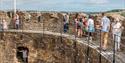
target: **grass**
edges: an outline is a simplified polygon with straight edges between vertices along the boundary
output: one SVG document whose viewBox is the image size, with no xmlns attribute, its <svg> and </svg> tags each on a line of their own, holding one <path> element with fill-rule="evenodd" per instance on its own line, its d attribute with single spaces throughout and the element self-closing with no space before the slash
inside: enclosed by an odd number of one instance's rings
<svg viewBox="0 0 125 63">
<path fill-rule="evenodd" d="M 125 13 L 124 11 L 121 15 L 125 17 Z"/>
</svg>

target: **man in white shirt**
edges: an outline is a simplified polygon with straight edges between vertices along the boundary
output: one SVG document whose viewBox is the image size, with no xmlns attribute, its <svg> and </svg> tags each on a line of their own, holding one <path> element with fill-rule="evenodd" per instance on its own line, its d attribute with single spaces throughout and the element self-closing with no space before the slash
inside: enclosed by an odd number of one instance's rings
<svg viewBox="0 0 125 63">
<path fill-rule="evenodd" d="M 108 17 L 104 15 L 106 14 L 102 13 L 103 18 L 101 20 L 101 43 L 102 41 L 101 45 L 102 44 L 101 48 L 105 51 L 107 48 L 108 39 L 108 35 L 110 28 L 110 21 Z"/>
</svg>

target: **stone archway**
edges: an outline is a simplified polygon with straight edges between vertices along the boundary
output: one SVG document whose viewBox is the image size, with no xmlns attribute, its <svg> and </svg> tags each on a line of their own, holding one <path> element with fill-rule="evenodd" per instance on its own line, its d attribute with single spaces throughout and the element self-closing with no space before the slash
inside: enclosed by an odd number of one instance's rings
<svg viewBox="0 0 125 63">
<path fill-rule="evenodd" d="M 17 47 L 17 51 L 16 49 L 17 53 L 16 51 L 16 56 L 18 60 L 18 62 L 24 63 L 28 63 L 28 57 L 29 49 L 26 47 L 20 46 L 22 47 Z"/>
</svg>

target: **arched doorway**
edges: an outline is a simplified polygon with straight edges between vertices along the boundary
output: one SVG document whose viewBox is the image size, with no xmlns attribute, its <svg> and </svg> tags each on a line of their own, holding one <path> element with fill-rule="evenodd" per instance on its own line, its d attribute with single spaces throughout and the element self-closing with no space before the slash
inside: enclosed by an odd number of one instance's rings
<svg viewBox="0 0 125 63">
<path fill-rule="evenodd" d="M 16 55 L 19 62 L 24 63 L 28 63 L 28 57 L 29 49 L 26 47 L 17 47 L 17 51 Z"/>
</svg>

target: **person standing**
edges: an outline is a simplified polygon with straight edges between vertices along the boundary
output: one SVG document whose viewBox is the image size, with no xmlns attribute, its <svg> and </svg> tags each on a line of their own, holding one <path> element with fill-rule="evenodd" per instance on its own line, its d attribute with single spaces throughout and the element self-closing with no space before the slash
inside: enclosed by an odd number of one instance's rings
<svg viewBox="0 0 125 63">
<path fill-rule="evenodd" d="M 101 44 L 101 49 L 105 51 L 107 48 L 108 39 L 108 35 L 110 28 L 110 21 L 108 17 L 104 15 L 106 14 L 104 13 L 102 13 L 102 17 L 103 16 L 101 20 L 101 42 L 102 46 Z"/>
<path fill-rule="evenodd" d="M 80 19 L 79 17 L 77 26 L 78 32 L 78 36 L 79 38 L 82 37 L 83 33 L 83 29 L 82 31 L 83 27 L 83 22 L 81 17 Z"/>
<path fill-rule="evenodd" d="M 76 14 L 76 16 L 74 18 L 74 27 L 75 35 L 78 35 L 78 14 Z"/>
<path fill-rule="evenodd" d="M 86 36 L 87 32 L 87 21 L 86 17 L 83 16 L 82 20 L 83 22 L 83 35 Z"/>
<path fill-rule="evenodd" d="M 38 18 L 38 22 L 41 22 L 41 15 L 39 15 Z"/>
<path fill-rule="evenodd" d="M 65 14 L 63 18 L 64 20 L 64 33 L 66 33 L 69 28 L 69 15 L 67 13 L 66 16 Z"/>
<path fill-rule="evenodd" d="M 115 49 L 116 51 L 120 51 L 120 48 L 121 36 L 123 28 L 121 23 L 119 19 L 117 17 L 114 22 L 112 24 L 112 29 L 113 39 L 115 42 Z"/>
<path fill-rule="evenodd" d="M 2 26 L 2 18 L 0 21 L 0 30 L 1 32 L 3 27 Z"/>
<path fill-rule="evenodd" d="M 26 50 L 24 50 L 22 51 L 23 55 L 23 59 L 24 63 L 28 63 L 28 51 Z"/>
<path fill-rule="evenodd" d="M 92 35 L 94 31 L 95 33 L 94 21 L 92 18 L 92 16 L 89 16 L 89 18 L 87 22 L 88 30 L 89 38 L 87 38 L 91 41 L 89 42 L 92 42 Z"/>
<path fill-rule="evenodd" d="M 78 29 L 77 31 L 78 19 L 76 17 L 74 20 L 74 28 L 76 29 L 74 29 L 76 33 L 77 34 Z"/>
<path fill-rule="evenodd" d="M 15 14 L 13 19 L 14 23 L 14 30 L 16 28 L 17 30 L 17 23 L 19 20 L 19 15 L 17 14 Z M 19 24 L 19 23 L 18 22 L 18 24 Z"/>
<path fill-rule="evenodd" d="M 19 29 L 20 23 L 19 19 L 16 19 L 15 24 L 17 31 Z"/>
<path fill-rule="evenodd" d="M 32 16 L 29 14 L 28 15 L 28 21 L 30 21 Z"/>
<path fill-rule="evenodd" d="M 6 20 L 3 19 L 2 22 L 2 28 L 4 32 L 6 29 L 7 31 L 8 27 Z"/>
</svg>

